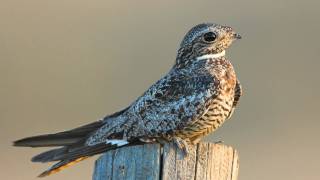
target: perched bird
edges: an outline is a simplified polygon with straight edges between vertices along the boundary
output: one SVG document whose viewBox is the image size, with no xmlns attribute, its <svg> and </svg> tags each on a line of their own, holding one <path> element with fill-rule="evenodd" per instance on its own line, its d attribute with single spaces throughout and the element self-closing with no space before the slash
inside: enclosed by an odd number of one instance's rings
<svg viewBox="0 0 320 180">
<path fill-rule="evenodd" d="M 225 58 L 225 50 L 231 45 L 234 40 L 242 38 L 230 27 L 209 23 L 204 23 L 194 27 L 187 33 L 182 41 L 178 50 L 175 64 L 167 74 L 153 85 L 140 97 L 125 109 L 107 116 L 100 120 L 68 131 L 25 138 L 14 142 L 14 146 L 38 147 L 61 146 L 58 148 L 44 152 L 32 158 L 32 162 L 46 162 L 59 161 L 46 171 L 39 175 L 41 177 L 46 176 L 59 171 L 73 164 L 96 154 L 121 147 L 139 144 L 159 142 L 159 143 L 174 142 L 183 152 L 188 153 L 188 145 L 198 143 L 201 138 L 220 127 L 226 119 L 230 117 L 236 106 L 242 93 L 240 84 L 236 77 L 232 64 Z"/>
</svg>

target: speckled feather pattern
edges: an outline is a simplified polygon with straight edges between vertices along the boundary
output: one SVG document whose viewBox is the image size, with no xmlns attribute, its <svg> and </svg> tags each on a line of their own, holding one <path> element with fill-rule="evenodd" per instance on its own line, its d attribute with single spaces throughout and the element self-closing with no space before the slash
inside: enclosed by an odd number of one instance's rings
<svg viewBox="0 0 320 180">
<path fill-rule="evenodd" d="M 220 127 L 225 120 L 230 117 L 241 95 L 241 87 L 237 80 L 234 70 L 230 62 L 224 56 L 217 58 L 210 58 L 198 60 L 197 57 L 210 54 L 218 54 L 230 46 L 234 36 L 234 32 L 230 27 L 213 24 L 201 24 L 191 29 L 184 38 L 180 45 L 175 65 L 165 76 L 153 85 L 140 97 L 134 102 L 122 113 L 115 117 L 110 118 L 108 117 L 104 118 L 104 125 L 90 136 L 85 143 L 90 146 L 106 142 L 109 138 L 124 139 L 130 141 L 140 140 L 148 142 L 161 139 L 170 140 L 176 137 L 183 140 L 193 143 L 198 142 L 202 137 Z M 203 42 L 203 33 L 214 31 L 218 36 L 216 42 L 207 44 Z"/>
<path fill-rule="evenodd" d="M 220 124 L 224 121 L 231 111 L 233 103 L 236 81 L 235 73 L 231 64 L 225 57 L 215 59 L 207 59 L 199 61 L 192 61 L 192 63 L 182 69 L 174 68 L 165 76 L 153 85 L 124 112 L 117 117 L 109 118 L 104 119 L 105 125 L 93 134 L 87 141 L 87 145 L 93 145 L 105 142 L 111 134 L 121 134 L 122 137 L 117 138 L 132 140 L 137 138 L 152 139 L 162 137 L 181 136 L 183 138 L 189 138 L 186 134 L 194 132 L 188 130 L 196 125 L 199 126 L 197 121 L 202 121 L 208 116 L 215 120 Z M 203 129 L 206 127 L 198 127 Z"/>
</svg>

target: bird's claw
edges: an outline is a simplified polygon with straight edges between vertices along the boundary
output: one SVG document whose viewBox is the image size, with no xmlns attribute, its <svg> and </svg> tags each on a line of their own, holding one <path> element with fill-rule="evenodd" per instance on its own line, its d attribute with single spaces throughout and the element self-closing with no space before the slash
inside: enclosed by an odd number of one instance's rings
<svg viewBox="0 0 320 180">
<path fill-rule="evenodd" d="M 173 141 L 176 146 L 181 150 L 185 158 L 189 153 L 189 149 L 187 141 L 182 139 L 178 137 L 174 137 L 176 138 L 173 138 Z"/>
</svg>

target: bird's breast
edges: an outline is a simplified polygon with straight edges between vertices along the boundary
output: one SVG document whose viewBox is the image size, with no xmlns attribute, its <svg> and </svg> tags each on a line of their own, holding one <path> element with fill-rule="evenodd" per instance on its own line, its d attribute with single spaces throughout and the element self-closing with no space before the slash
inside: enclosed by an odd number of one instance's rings
<svg viewBox="0 0 320 180">
<path fill-rule="evenodd" d="M 219 81 L 219 87 L 221 92 L 219 93 L 226 95 L 226 96 L 231 95 L 233 95 L 234 92 L 231 91 L 234 90 L 236 83 L 236 75 L 232 65 L 227 59 L 223 58 L 218 58 L 220 59 L 213 59 L 208 61 L 206 65 L 206 68 L 209 73 L 215 78 Z"/>
<path fill-rule="evenodd" d="M 217 87 L 212 91 L 218 91 L 217 96 L 212 97 L 212 98 L 206 107 L 205 113 L 194 123 L 184 129 L 185 130 L 182 134 L 182 138 L 189 138 L 192 142 L 196 142 L 204 136 L 220 127 L 230 114 L 233 104 L 235 91 L 236 81 L 236 76 L 232 66 L 230 62 L 224 59 L 215 59 L 217 60 L 208 61 L 206 68 L 213 78 L 214 78 L 219 82 Z"/>
</svg>

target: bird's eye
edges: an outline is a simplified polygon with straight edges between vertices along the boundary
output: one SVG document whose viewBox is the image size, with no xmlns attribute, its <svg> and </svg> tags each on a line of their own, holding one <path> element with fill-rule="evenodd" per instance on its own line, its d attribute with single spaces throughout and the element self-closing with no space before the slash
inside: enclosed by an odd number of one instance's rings
<svg viewBox="0 0 320 180">
<path fill-rule="evenodd" d="M 213 32 L 207 32 L 209 33 L 205 33 L 203 37 L 204 41 L 207 42 L 211 42 L 215 41 L 216 37 L 216 34 Z"/>
</svg>

